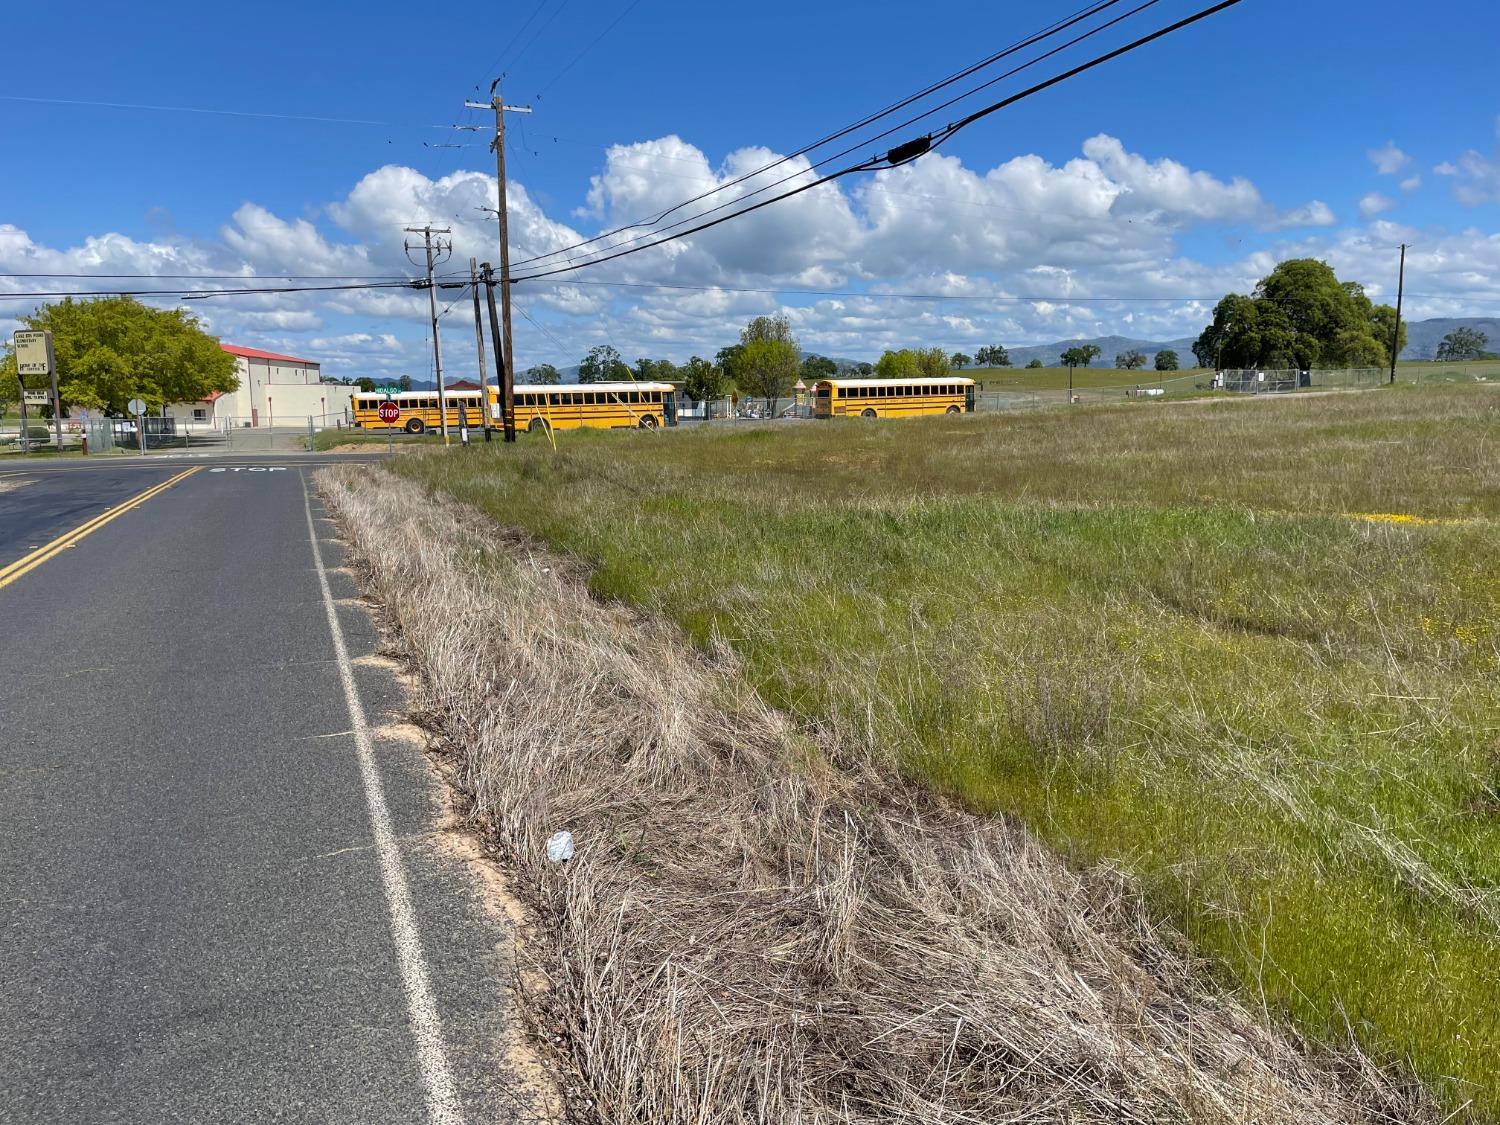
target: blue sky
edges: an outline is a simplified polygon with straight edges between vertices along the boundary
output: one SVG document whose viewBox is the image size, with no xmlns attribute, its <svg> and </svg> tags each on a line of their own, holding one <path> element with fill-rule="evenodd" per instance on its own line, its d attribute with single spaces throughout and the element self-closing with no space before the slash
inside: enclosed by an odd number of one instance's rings
<svg viewBox="0 0 1500 1125">
<path fill-rule="evenodd" d="M 503 69 L 507 96 L 537 111 L 511 130 L 510 169 L 519 256 L 543 253 L 671 204 L 821 136 L 1076 10 L 1060 2 L 800 4 L 768 0 L 751 7 L 640 0 L 520 0 L 513 4 L 430 10 L 384 3 L 149 4 L 144 15 L 112 4 L 38 5 L 8 15 L 7 99 L 0 99 L 0 140 L 12 158 L 0 188 L 0 272 L 389 274 L 403 269 L 400 226 L 423 218 L 454 223 L 460 259 L 494 257 L 493 228 L 479 208 L 494 170 L 482 136 L 443 128 L 485 118 L 461 107 Z M 1250 284 L 1282 255 L 1316 253 L 1381 295 L 1393 288 L 1396 243 L 1413 242 L 1409 278 L 1413 315 L 1493 315 L 1500 300 L 1500 88 L 1487 65 L 1455 62 L 1455 42 L 1500 43 L 1500 12 L 1490 5 L 1440 4 L 1415 18 L 1409 5 L 1246 0 L 1234 9 L 978 123 L 914 166 L 813 191 L 698 239 L 576 274 L 574 281 L 630 280 L 632 287 L 519 285 L 518 361 L 569 363 L 606 340 L 634 356 L 712 354 L 752 314 L 787 310 L 808 349 L 871 358 L 887 346 L 1017 344 L 1113 331 L 1160 338 L 1196 332 L 1203 306 L 1140 297 L 1211 297 Z M 213 329 L 238 342 L 313 355 L 341 374 L 426 373 L 425 300 L 418 293 L 334 298 L 300 295 L 193 302 Z M 1028 72 L 1037 79 L 1195 10 L 1200 4 L 1163 0 L 1110 32 Z M 464 371 L 474 348 L 465 300 L 443 319 L 453 369 Z M 790 293 L 945 293 L 946 303 Z M 65 101 L 233 110 L 266 117 L 70 104 Z M 14 292 L 72 285 L 11 277 L 0 288 Z M 29 302 L 0 301 L 2 326 Z M 1019 77 L 995 87 L 995 98 L 1024 85 Z M 652 281 L 707 288 L 651 291 Z M 1020 295 L 1068 298 L 1040 303 L 1005 300 Z"/>
</svg>

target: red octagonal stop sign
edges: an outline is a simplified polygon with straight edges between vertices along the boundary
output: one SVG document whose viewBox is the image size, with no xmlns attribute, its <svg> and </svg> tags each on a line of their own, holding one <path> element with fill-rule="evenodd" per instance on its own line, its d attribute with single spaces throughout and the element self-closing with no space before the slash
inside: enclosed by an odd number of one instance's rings
<svg viewBox="0 0 1500 1125">
<path fill-rule="evenodd" d="M 377 411 L 379 419 L 387 425 L 395 424 L 400 419 L 400 408 L 394 401 L 386 400 L 380 403 Z"/>
</svg>

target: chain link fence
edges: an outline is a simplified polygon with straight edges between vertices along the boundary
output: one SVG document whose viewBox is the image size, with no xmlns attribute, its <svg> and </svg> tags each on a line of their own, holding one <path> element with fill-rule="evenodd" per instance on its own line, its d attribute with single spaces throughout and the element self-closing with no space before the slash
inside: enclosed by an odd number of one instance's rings
<svg viewBox="0 0 1500 1125">
<path fill-rule="evenodd" d="M 1500 382 L 1500 360 L 1479 360 L 1464 362 L 1413 362 L 1397 365 L 1397 383 L 1414 383 L 1419 385 L 1478 382 Z"/>
</svg>

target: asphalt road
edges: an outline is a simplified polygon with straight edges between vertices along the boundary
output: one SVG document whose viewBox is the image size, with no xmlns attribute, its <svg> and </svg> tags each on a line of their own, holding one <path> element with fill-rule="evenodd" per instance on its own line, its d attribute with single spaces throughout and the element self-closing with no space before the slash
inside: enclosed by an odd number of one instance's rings
<svg viewBox="0 0 1500 1125">
<path fill-rule="evenodd" d="M 480 1122 L 528 1120 L 524 1095 L 504 1059 L 511 974 L 506 933 L 482 904 L 470 870 L 440 843 L 440 792 L 417 746 L 380 731 L 404 707 L 399 684 L 370 655 L 379 644 L 315 496 L 303 499 L 308 457 L 243 463 L 215 460 L 9 582 L 0 569 L 0 1090 L 0 1121 L 18 1122 Z M 51 536 L 79 524 L 193 464 L 146 459 L 142 466 L 57 467 L 0 473 L 0 568 Z"/>
</svg>

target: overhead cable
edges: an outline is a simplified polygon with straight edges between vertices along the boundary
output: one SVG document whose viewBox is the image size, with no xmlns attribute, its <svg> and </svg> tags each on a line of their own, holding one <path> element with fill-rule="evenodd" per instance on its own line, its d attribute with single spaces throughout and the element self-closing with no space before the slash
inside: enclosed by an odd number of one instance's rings
<svg viewBox="0 0 1500 1125">
<path fill-rule="evenodd" d="M 1238 4 L 1242 0 L 1221 0 L 1221 2 L 1059 74 L 1018 93 L 975 112 L 935 133 L 906 142 L 875 158 L 832 172 L 773 197 L 644 244 L 626 247 L 602 256 L 513 278 L 512 283 L 553 276 L 600 264 L 686 237 L 854 173 L 871 170 L 882 165 L 897 165 L 915 159 L 968 125 L 1015 103 Z"/>
<path fill-rule="evenodd" d="M 916 123 L 968 98 L 978 91 L 997 84 L 1102 32 L 1161 2 L 1161 0 L 1145 0 L 1136 7 L 1004 72 L 981 85 L 819 160 L 811 165 L 688 218 L 615 244 L 607 249 L 617 249 L 676 229 L 694 220 L 726 209 L 848 156 L 872 143 L 894 135 Z M 904 163 L 925 153 L 927 141 L 917 138 L 877 158 L 876 163 L 883 161 L 892 164 Z M 561 250 L 515 263 L 514 269 L 567 251 Z M 722 186 L 743 182 L 746 176 Z M 909 146 L 913 150 L 903 153 L 898 150 Z"/>
<path fill-rule="evenodd" d="M 585 247 L 629 230 L 655 225 L 676 211 L 726 190 L 844 137 L 961 80 L 998 61 L 1067 29 L 1116 4 L 1122 0 L 1097 0 L 1085 8 L 907 97 L 750 172 L 741 175 L 651 216 L 568 246 L 513 264 L 518 267 Z"/>
</svg>

